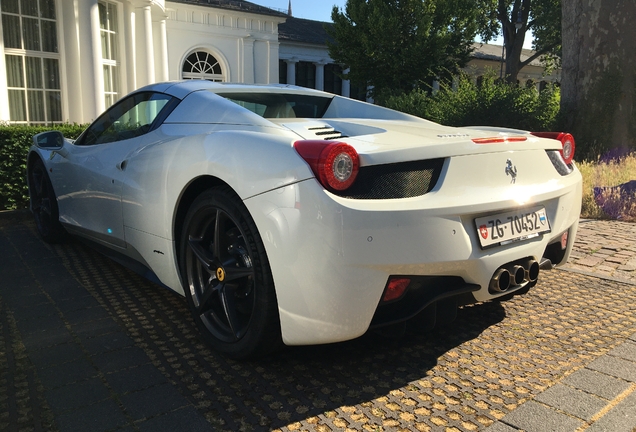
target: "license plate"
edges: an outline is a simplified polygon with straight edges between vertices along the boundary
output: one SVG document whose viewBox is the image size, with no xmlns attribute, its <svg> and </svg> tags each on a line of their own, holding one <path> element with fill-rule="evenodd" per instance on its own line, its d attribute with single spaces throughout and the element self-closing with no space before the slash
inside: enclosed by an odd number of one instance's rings
<svg viewBox="0 0 636 432">
<path fill-rule="evenodd" d="M 503 245 L 518 241 L 521 241 L 537 237 L 542 234 L 550 232 L 550 224 L 544 207 L 532 207 L 534 208 L 523 209 L 477 218 L 474 220 L 478 235 L 479 240 L 482 248 L 493 246 Z"/>
</svg>

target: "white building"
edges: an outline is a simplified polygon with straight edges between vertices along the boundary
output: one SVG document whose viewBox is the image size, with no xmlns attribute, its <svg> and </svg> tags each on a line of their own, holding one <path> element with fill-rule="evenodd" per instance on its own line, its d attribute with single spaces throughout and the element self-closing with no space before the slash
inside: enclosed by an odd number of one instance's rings
<svg viewBox="0 0 636 432">
<path fill-rule="evenodd" d="M 66 122 L 87 123 L 122 96 L 144 85 L 160 81 L 194 78 L 245 83 L 289 83 L 320 89 L 347 96 L 365 98 L 365 89 L 355 88 L 338 77 L 341 69 L 329 56 L 325 43 L 327 36 L 322 22 L 292 18 L 285 13 L 244 1 L 232 0 L 0 0 L 0 122 L 37 124 Z"/>
<path fill-rule="evenodd" d="M 166 1 L 162 0 L 1 0 L 0 7 L 2 17 L 0 37 L 0 120 L 15 123 L 61 122 L 66 121 L 82 123 L 89 122 L 121 96 L 144 85 L 158 81 L 195 78 L 251 83 L 278 83 L 279 42 L 277 26 L 286 20 L 287 14 L 243 1 L 211 0 Z"/>
</svg>

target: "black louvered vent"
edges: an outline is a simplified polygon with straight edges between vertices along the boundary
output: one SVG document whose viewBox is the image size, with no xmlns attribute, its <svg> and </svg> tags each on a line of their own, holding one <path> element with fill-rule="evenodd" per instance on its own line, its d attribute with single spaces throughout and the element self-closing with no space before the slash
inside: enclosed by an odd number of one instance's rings
<svg viewBox="0 0 636 432">
<path fill-rule="evenodd" d="M 315 134 L 317 138 L 328 140 L 342 138 L 344 137 L 342 133 L 329 126 L 322 126 L 318 127 L 310 127 L 306 129 Z"/>
<path fill-rule="evenodd" d="M 361 167 L 356 180 L 352 187 L 337 194 L 343 197 L 354 199 L 388 199 L 405 198 L 421 196 L 431 191 L 438 181 L 444 162 L 444 158 L 427 160 Z"/>
</svg>

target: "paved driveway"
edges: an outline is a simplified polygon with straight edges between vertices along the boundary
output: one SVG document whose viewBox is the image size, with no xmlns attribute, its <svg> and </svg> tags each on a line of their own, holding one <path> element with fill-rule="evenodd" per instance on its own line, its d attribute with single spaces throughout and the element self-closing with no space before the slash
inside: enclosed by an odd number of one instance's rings
<svg viewBox="0 0 636 432">
<path fill-rule="evenodd" d="M 19 213 L 0 215 L 0 431 L 76 431 L 334 430 L 492 430 L 580 430 L 609 427 L 630 431 L 635 428 L 636 384 L 636 285 L 627 267 L 635 255 L 636 225 L 617 222 L 584 222 L 571 268 L 542 273 L 538 285 L 528 294 L 504 303 L 487 303 L 463 308 L 452 325 L 429 334 L 413 334 L 396 341 L 372 333 L 353 341 L 326 346 L 288 348 L 276 356 L 257 362 L 234 362 L 211 352 L 199 336 L 182 298 L 147 281 L 77 242 L 52 247 L 38 240 L 30 219 Z M 625 244 L 607 249 L 609 230 L 625 233 Z M 610 271 L 596 268 L 612 258 L 625 260 Z M 585 266 L 582 261 L 605 250 L 600 263 Z M 589 246 L 598 235 L 599 247 Z"/>
</svg>

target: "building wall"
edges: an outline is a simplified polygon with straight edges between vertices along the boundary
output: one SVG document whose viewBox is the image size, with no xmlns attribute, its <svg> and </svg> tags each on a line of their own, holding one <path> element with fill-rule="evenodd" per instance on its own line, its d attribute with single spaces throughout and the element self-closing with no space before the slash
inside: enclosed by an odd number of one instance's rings
<svg viewBox="0 0 636 432">
<path fill-rule="evenodd" d="M 285 17 L 271 16 L 158 0 L 24 0 L 20 2 L 7 0 L 0 3 L 4 18 L 0 23 L 0 39 L 4 33 L 3 22 L 11 26 L 20 19 L 29 27 L 39 13 L 31 10 L 42 6 L 55 8 L 54 18 L 46 20 L 46 26 L 54 24 L 57 41 L 56 52 L 33 51 L 23 36 L 19 48 L 5 48 L 5 43 L 0 43 L 0 121 L 18 123 L 90 122 L 120 97 L 135 89 L 154 82 L 182 79 L 184 65 L 189 55 L 195 52 L 208 53 L 220 68 L 215 76 L 222 81 L 253 83 L 278 83 L 278 24 L 285 22 Z M 33 70 L 26 64 L 33 58 L 51 58 L 58 63 L 58 89 L 48 90 L 40 83 L 24 85 Z M 61 111 L 42 117 L 37 110 L 46 105 L 48 95 L 59 96 Z M 26 116 L 12 116 L 9 99 L 10 94 L 13 102 L 21 97 L 25 106 Z M 112 40 L 104 44 L 105 28 L 114 28 Z M 23 70 L 18 74 L 15 64 L 17 56 L 22 58 Z M 45 95 L 40 103 L 30 96 L 39 92 Z M 7 58 L 12 62 L 11 77 L 7 76 Z M 15 13 L 14 4 L 25 9 L 25 14 Z M 12 41 L 22 33 L 18 31 L 9 34 Z M 9 86 L 9 80 L 13 85 L 22 84 L 20 88 Z M 37 85 L 43 88 L 30 88 L 29 85 Z"/>
</svg>

